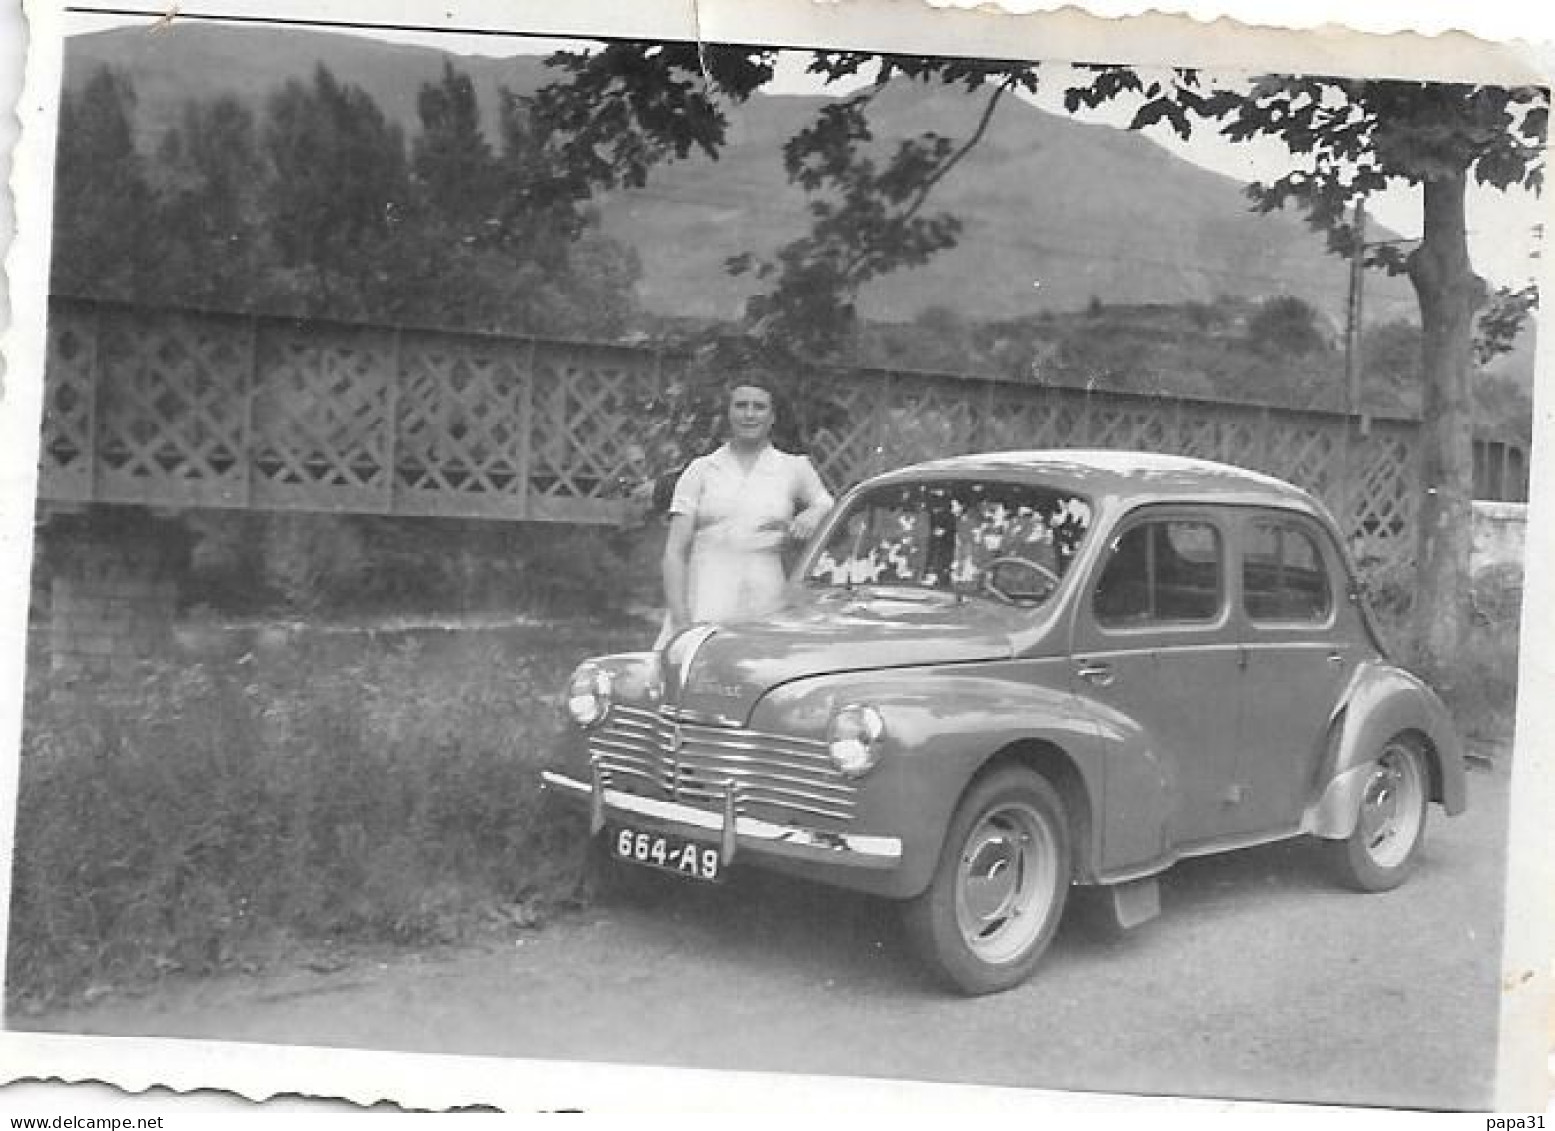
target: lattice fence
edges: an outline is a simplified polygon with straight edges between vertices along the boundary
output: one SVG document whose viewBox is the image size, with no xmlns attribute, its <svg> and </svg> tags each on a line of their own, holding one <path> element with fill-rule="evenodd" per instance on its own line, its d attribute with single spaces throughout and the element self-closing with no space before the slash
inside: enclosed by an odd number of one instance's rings
<svg viewBox="0 0 1555 1131">
<path fill-rule="evenodd" d="M 531 401 L 527 357 L 483 339 L 423 333 L 405 333 L 399 342 L 395 468 L 396 510 L 405 513 L 432 514 L 453 513 L 499 518 L 521 512 L 525 508 L 530 446 Z"/>
<path fill-rule="evenodd" d="M 56 298 L 51 304 L 41 459 L 41 496 L 52 500 L 592 522 L 616 522 L 626 511 L 622 485 L 642 478 L 647 471 L 633 439 L 634 407 L 655 396 L 661 380 L 657 355 L 645 350 L 298 320 L 168 311 Z"/>
<path fill-rule="evenodd" d="M 627 511 L 623 488 L 645 476 L 643 411 L 677 375 L 677 363 L 649 349 L 166 310 L 57 299 L 51 305 L 41 457 L 41 495 L 52 500 L 591 522 L 615 522 Z M 1351 419 L 1331 414 L 953 376 L 860 371 L 831 374 L 832 426 L 812 437 L 812 453 L 825 479 L 839 488 L 904 462 L 978 450 L 1091 447 L 1140 449 L 1209 458 L 1272 473 L 1308 488 L 1332 505 L 1361 555 L 1391 561 L 1411 553 L 1418 457 L 1416 424 L 1382 419 L 1363 433 Z M 1526 498 L 1526 459 L 1517 445 L 1489 441 L 1476 444 L 1476 494 L 1488 498 Z"/>
<path fill-rule="evenodd" d="M 398 338 L 369 328 L 275 322 L 255 324 L 254 364 L 248 395 L 251 412 L 252 493 L 248 505 L 263 509 L 306 509 L 381 512 L 391 511 Z"/>
</svg>

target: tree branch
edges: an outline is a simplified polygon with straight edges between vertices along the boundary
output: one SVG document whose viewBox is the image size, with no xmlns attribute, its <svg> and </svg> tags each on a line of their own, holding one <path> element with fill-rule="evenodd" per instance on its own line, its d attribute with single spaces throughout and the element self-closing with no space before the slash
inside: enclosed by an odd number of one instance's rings
<svg viewBox="0 0 1555 1131">
<path fill-rule="evenodd" d="M 1005 93 L 1014 86 L 1015 80 L 1011 78 L 996 87 L 985 105 L 976 128 L 963 145 L 950 155 L 936 172 L 926 179 L 902 216 L 902 222 L 908 222 L 919 211 L 936 185 L 979 143 L 985 134 L 1000 100 Z"/>
<path fill-rule="evenodd" d="M 906 226 L 923 207 L 934 188 L 984 137 L 1000 99 L 1015 83 L 1013 76 L 995 88 L 985 105 L 973 132 L 962 145 L 945 159 L 938 169 L 925 180 L 895 223 Z M 856 248 L 853 255 L 844 264 L 843 277 L 850 280 L 854 272 L 868 256 L 869 248 Z"/>
</svg>

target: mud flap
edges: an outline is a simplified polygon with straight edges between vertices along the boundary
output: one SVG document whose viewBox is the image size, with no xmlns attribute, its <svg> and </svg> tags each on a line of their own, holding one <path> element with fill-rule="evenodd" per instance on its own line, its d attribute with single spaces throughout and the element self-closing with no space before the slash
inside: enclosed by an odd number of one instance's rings
<svg viewBox="0 0 1555 1131">
<path fill-rule="evenodd" d="M 1156 877 L 1150 876 L 1120 884 L 1110 885 L 1106 888 L 1106 902 L 1117 928 L 1127 930 L 1156 918 L 1160 913 L 1159 887 Z"/>
</svg>

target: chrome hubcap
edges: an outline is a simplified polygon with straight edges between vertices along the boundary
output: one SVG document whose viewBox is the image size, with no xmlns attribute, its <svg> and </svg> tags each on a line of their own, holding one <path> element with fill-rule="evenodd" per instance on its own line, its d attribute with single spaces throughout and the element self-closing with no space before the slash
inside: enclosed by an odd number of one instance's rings
<svg viewBox="0 0 1555 1131">
<path fill-rule="evenodd" d="M 958 863 L 956 890 L 956 918 L 963 940 L 983 961 L 1002 962 L 1016 960 L 1043 931 L 1051 914 L 1058 886 L 1058 846 L 1053 832 L 1040 812 L 1023 803 L 1012 803 L 986 813 L 968 837 Z"/>
<path fill-rule="evenodd" d="M 1366 783 L 1359 814 L 1361 838 L 1368 854 L 1380 867 L 1396 867 L 1407 858 L 1419 834 L 1422 818 L 1424 784 L 1418 759 L 1410 750 L 1391 744 L 1383 752 Z"/>
</svg>

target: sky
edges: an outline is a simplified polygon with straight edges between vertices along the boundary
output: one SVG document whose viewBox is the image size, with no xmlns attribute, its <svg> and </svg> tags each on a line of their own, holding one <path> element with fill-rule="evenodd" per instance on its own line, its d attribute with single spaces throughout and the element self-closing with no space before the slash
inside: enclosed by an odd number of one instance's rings
<svg viewBox="0 0 1555 1131">
<path fill-rule="evenodd" d="M 1547 207 L 1538 198 L 1518 189 L 1507 192 L 1475 187 L 1469 201 L 1470 250 L 1477 270 L 1495 285 L 1518 288 L 1532 281 L 1538 270 L 1537 231 Z M 1243 182 L 1275 179 L 1290 167 L 1283 146 L 1274 141 L 1229 143 L 1201 130 L 1185 142 L 1163 126 L 1144 131 L 1153 141 L 1188 161 Z M 457 54 L 503 57 L 549 53 L 557 49 L 581 47 L 577 41 L 536 37 L 462 34 L 436 31 L 397 31 L 359 28 L 350 30 L 387 41 L 434 47 Z M 1420 235 L 1421 198 L 1418 187 L 1401 186 L 1368 200 L 1368 212 L 1375 223 L 1404 238 Z M 823 87 L 815 77 L 804 74 L 804 53 L 786 53 L 776 81 L 767 88 L 774 93 L 846 92 L 846 87 Z M 1061 64 L 1050 64 L 1050 73 L 1032 102 L 1045 110 L 1063 115 L 1062 94 L 1074 72 Z M 74 34 L 147 21 L 146 17 L 101 16 L 76 13 L 66 30 Z M 1125 127 L 1132 110 L 1120 103 L 1072 115 L 1076 120 Z"/>
</svg>

